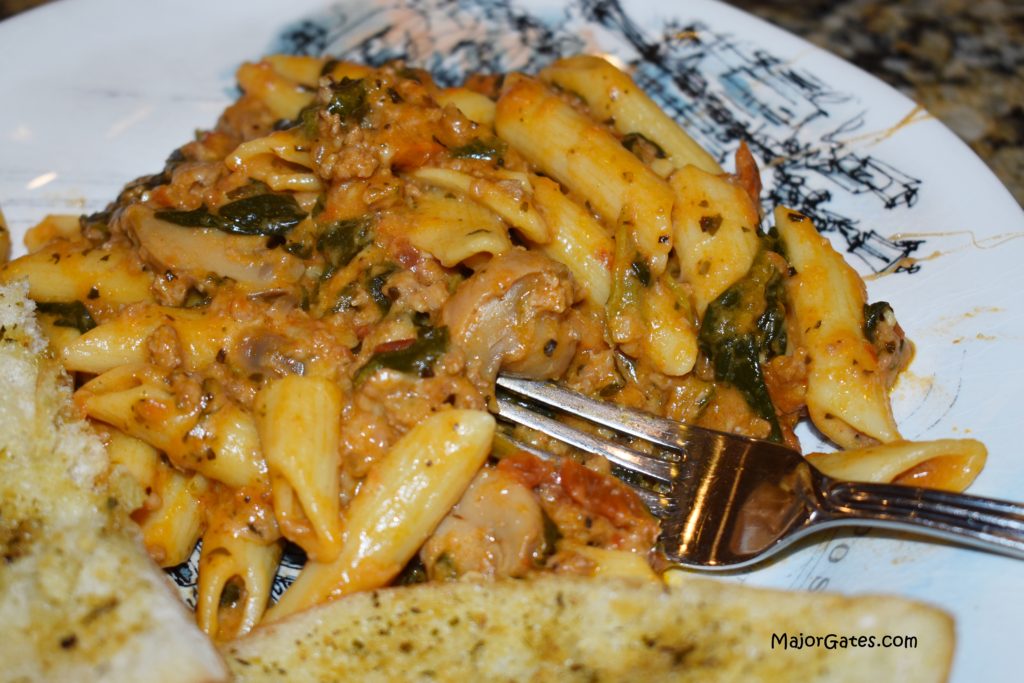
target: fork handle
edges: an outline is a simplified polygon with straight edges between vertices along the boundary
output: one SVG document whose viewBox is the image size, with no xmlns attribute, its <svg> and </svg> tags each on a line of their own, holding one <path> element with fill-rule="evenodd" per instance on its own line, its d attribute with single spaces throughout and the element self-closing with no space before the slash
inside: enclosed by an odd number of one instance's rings
<svg viewBox="0 0 1024 683">
<path fill-rule="evenodd" d="M 831 482 L 825 487 L 822 506 L 828 517 L 827 522 L 835 524 L 857 524 L 909 531 L 1024 559 L 1024 505 L 999 500 L 910 486 L 856 482 Z"/>
</svg>

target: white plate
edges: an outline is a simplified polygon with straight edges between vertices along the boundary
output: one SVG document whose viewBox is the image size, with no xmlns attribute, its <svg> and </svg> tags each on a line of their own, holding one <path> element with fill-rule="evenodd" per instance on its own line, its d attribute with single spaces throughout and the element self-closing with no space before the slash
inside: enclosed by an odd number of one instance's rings
<svg viewBox="0 0 1024 683">
<path fill-rule="evenodd" d="M 344 9 L 327 7 L 323 0 L 133 3 L 129 0 L 79 0 L 50 5 L 0 24 L 0 203 L 17 239 L 44 214 L 100 210 L 130 178 L 159 170 L 167 154 L 213 121 L 234 95 L 233 71 L 241 61 L 288 47 L 376 58 L 403 55 L 431 69 L 455 72 L 482 59 L 494 70 L 544 60 L 551 52 L 601 51 L 642 65 L 640 74 L 669 89 L 663 93 L 690 131 L 719 156 L 734 151 L 740 130 L 752 135 L 768 189 L 787 203 L 817 217 L 865 276 L 909 255 L 919 259 L 913 269 L 870 280 L 870 297 L 889 300 L 919 352 L 898 388 L 895 408 L 906 437 L 914 439 L 969 435 L 987 442 L 990 458 L 972 493 L 1024 500 L 1024 471 L 1019 444 L 1024 324 L 1024 213 L 998 181 L 956 137 L 894 90 L 816 47 L 725 5 L 705 0 L 678 3 L 673 15 L 657 8 L 662 3 L 583 0 L 554 10 L 538 0 L 519 4 L 515 10 L 497 1 L 444 3 L 439 0 L 361 0 Z M 1011 679 L 1016 671 L 1024 614 L 1024 564 L 1006 558 L 873 533 L 826 536 L 770 565 L 735 578 L 752 584 L 851 593 L 887 591 L 934 602 L 956 615 L 959 640 L 953 680 Z M 805 432 L 804 449 L 817 448 L 814 437 Z M 912 250 L 904 240 L 924 240 Z"/>
</svg>

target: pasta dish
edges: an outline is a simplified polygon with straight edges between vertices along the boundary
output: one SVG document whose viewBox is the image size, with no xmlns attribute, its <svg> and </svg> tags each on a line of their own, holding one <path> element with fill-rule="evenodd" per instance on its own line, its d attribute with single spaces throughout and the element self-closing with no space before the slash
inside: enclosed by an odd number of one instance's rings
<svg viewBox="0 0 1024 683">
<path fill-rule="evenodd" d="M 597 56 L 562 58 L 538 74 L 475 75 L 458 88 L 440 88 L 426 72 L 398 63 L 375 68 L 331 59 L 277 55 L 239 68 L 241 95 L 210 129 L 172 153 L 162 172 L 131 182 L 105 211 L 84 217 L 49 216 L 25 237 L 29 254 L 2 267 L 0 281 L 27 280 L 55 354 L 76 379 L 75 404 L 102 435 L 114 465 L 109 482 L 131 506 L 150 554 L 164 568 L 181 564 L 201 540 L 197 622 L 213 639 L 226 640 L 326 600 L 399 582 L 530 576 L 538 572 L 656 576 L 658 523 L 606 462 L 520 428 L 512 436 L 556 457 L 545 460 L 514 447 L 490 414 L 498 372 L 556 381 L 575 390 L 678 420 L 800 447 L 795 428 L 804 416 L 842 451 L 808 455 L 829 475 L 963 490 L 983 466 L 985 449 L 972 441 L 904 442 L 890 408 L 890 389 L 913 352 L 888 303 L 868 301 L 863 281 L 805 216 L 781 206 L 763 217 L 758 163 L 743 144 L 726 172 L 620 70 Z M 270 588 L 285 542 L 301 547 L 308 561 L 295 583 L 271 607 Z"/>
</svg>

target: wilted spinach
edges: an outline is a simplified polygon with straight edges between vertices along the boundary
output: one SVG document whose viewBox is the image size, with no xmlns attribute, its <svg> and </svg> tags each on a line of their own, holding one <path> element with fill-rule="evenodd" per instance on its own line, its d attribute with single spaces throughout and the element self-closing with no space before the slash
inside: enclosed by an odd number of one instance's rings
<svg viewBox="0 0 1024 683">
<path fill-rule="evenodd" d="M 863 329 L 866 339 L 873 344 L 876 342 L 878 324 L 885 320 L 887 312 L 893 312 L 889 303 L 884 301 L 880 301 L 870 304 L 866 304 L 863 309 L 864 313 L 864 324 Z"/>
<path fill-rule="evenodd" d="M 336 221 L 327 225 L 324 231 L 317 240 L 316 249 L 324 258 L 326 266 L 322 276 L 326 280 L 339 269 L 347 265 L 360 251 L 371 243 L 373 238 L 372 221 L 367 217 L 361 217 Z"/>
<path fill-rule="evenodd" d="M 392 304 L 392 300 L 383 290 L 385 284 L 390 276 L 396 272 L 397 268 L 393 264 L 388 264 L 379 272 L 370 276 L 367 281 L 367 290 L 370 296 L 383 314 L 387 314 L 390 309 Z"/>
<path fill-rule="evenodd" d="M 345 77 L 339 82 L 331 85 L 332 95 L 330 100 L 325 109 L 329 114 L 338 116 L 343 122 L 348 120 L 361 119 L 368 111 L 366 86 L 362 79 L 352 79 Z"/>
<path fill-rule="evenodd" d="M 432 371 L 434 363 L 447 351 L 449 340 L 448 327 L 431 327 L 427 325 L 419 325 L 417 338 L 403 348 L 377 352 L 355 373 L 354 380 L 356 384 L 363 382 L 381 369 L 392 369 L 401 372 L 416 374 L 421 377 L 429 376 Z"/>
<path fill-rule="evenodd" d="M 264 193 L 245 196 L 223 205 L 215 213 L 204 205 L 191 211 L 170 210 L 156 211 L 155 218 L 186 227 L 212 228 L 231 234 L 243 235 L 276 236 L 284 235 L 301 222 L 308 215 L 301 208 L 291 194 Z"/>
<path fill-rule="evenodd" d="M 96 323 L 83 303 L 79 301 L 70 302 L 37 302 L 37 312 L 56 316 L 54 322 L 55 326 L 74 328 L 83 334 L 96 327 Z"/>
<path fill-rule="evenodd" d="M 761 250 L 745 277 L 730 287 L 709 305 L 701 325 L 698 338 L 701 350 L 711 360 L 716 379 L 733 385 L 740 391 L 753 411 L 771 424 L 771 439 L 778 441 L 782 438 L 781 429 L 764 380 L 762 364 L 771 358 L 784 353 L 786 345 L 783 276 L 771 261 L 766 250 Z"/>
<path fill-rule="evenodd" d="M 481 160 L 491 161 L 501 165 L 504 160 L 504 155 L 507 149 L 507 144 L 503 141 L 497 138 L 487 140 L 480 138 L 476 138 L 465 145 L 449 149 L 449 154 L 455 158 L 469 158 Z"/>
</svg>

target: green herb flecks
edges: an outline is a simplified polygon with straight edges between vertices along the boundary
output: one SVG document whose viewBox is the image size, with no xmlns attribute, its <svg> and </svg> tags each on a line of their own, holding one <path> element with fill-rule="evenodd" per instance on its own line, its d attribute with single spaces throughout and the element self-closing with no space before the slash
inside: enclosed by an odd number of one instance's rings
<svg viewBox="0 0 1024 683">
<path fill-rule="evenodd" d="M 771 358 L 784 353 L 786 345 L 783 276 L 768 257 L 768 252 L 761 250 L 746 276 L 726 290 L 707 307 L 700 329 L 698 339 L 702 353 L 710 358 L 717 380 L 727 382 L 738 389 L 756 415 L 768 421 L 771 427 L 771 438 L 779 442 L 782 438 L 781 429 L 765 383 L 762 364 Z"/>
<path fill-rule="evenodd" d="M 96 323 L 83 303 L 79 301 L 70 302 L 37 302 L 37 312 L 55 316 L 54 325 L 61 327 L 67 327 L 76 329 L 83 334 L 96 327 Z"/>
</svg>

